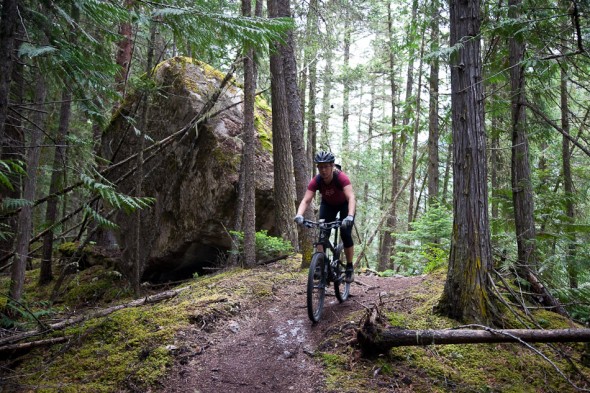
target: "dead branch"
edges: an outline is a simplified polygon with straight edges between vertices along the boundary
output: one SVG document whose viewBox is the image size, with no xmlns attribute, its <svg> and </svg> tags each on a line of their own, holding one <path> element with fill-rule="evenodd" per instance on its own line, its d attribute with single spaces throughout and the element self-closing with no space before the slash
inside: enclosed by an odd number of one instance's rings
<svg viewBox="0 0 590 393">
<path fill-rule="evenodd" d="M 17 344 L 13 344 L 0 347 L 0 353 L 13 352 L 18 352 L 27 351 L 31 349 L 43 346 L 49 346 L 55 344 L 61 343 L 67 341 L 67 337 L 58 337 L 54 338 L 35 341 Z"/>
</svg>

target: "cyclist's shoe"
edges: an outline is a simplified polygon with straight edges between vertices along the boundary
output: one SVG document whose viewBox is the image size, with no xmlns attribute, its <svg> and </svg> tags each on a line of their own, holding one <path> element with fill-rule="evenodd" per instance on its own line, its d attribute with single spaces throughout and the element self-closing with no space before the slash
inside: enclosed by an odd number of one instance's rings
<svg viewBox="0 0 590 393">
<path fill-rule="evenodd" d="M 346 266 L 345 275 L 345 281 L 346 283 L 350 283 L 354 282 L 354 270 L 352 265 L 348 265 Z"/>
</svg>

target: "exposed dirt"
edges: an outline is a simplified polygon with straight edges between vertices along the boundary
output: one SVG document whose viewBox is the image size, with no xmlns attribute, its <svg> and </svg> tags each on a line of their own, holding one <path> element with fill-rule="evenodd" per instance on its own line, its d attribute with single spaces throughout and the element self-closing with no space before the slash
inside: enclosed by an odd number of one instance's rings
<svg viewBox="0 0 590 393">
<path fill-rule="evenodd" d="M 321 321 L 313 325 L 308 318 L 306 307 L 306 278 L 302 276 L 284 285 L 273 288 L 273 296 L 242 308 L 235 318 L 212 326 L 195 326 L 192 331 L 181 332 L 182 346 L 167 380 L 163 381 L 161 392 L 215 393 L 220 392 L 327 392 L 321 362 L 314 354 L 325 346 L 350 345 L 355 340 L 356 329 L 363 310 L 379 302 L 380 295 L 394 296 L 421 282 L 423 277 L 404 277 L 382 278 L 377 276 L 357 275 L 355 283 L 351 285 L 351 295 L 345 303 L 339 303 L 330 289 L 327 294 Z M 335 332 L 339 333 L 339 341 L 326 344 Z M 278 269 L 281 265 L 270 265 L 260 269 Z"/>
</svg>

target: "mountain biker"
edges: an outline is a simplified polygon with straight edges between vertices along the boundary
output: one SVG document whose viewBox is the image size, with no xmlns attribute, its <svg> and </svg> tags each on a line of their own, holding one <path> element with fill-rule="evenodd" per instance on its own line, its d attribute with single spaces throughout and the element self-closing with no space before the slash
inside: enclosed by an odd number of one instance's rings
<svg viewBox="0 0 590 393">
<path fill-rule="evenodd" d="M 354 222 L 354 218 L 356 207 L 356 201 L 354 192 L 350 180 L 346 174 L 337 168 L 335 168 L 335 157 L 333 153 L 325 151 L 321 151 L 316 154 L 314 161 L 317 165 L 319 175 L 312 178 L 308 185 L 306 192 L 299 206 L 294 221 L 301 226 L 304 220 L 303 215 L 313 199 L 315 192 L 319 190 L 322 197 L 319 212 L 319 218 L 330 222 L 335 220 L 337 213 L 340 213 L 340 217 L 345 217 L 342 222 L 341 229 L 341 236 L 344 247 L 344 253 L 346 257 L 346 282 L 354 282 L 353 258 L 354 254 L 354 245 L 352 237 L 352 229 Z M 318 251 L 323 252 L 323 248 L 318 245 Z"/>
</svg>

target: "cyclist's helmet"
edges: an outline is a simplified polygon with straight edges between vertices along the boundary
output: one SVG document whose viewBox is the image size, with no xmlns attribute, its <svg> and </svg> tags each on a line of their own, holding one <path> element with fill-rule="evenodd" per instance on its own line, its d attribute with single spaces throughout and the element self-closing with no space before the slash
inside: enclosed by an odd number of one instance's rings
<svg viewBox="0 0 590 393">
<path fill-rule="evenodd" d="M 333 153 L 326 151 L 321 151 L 316 154 L 314 161 L 316 163 L 334 163 L 335 161 L 335 157 Z"/>
</svg>

